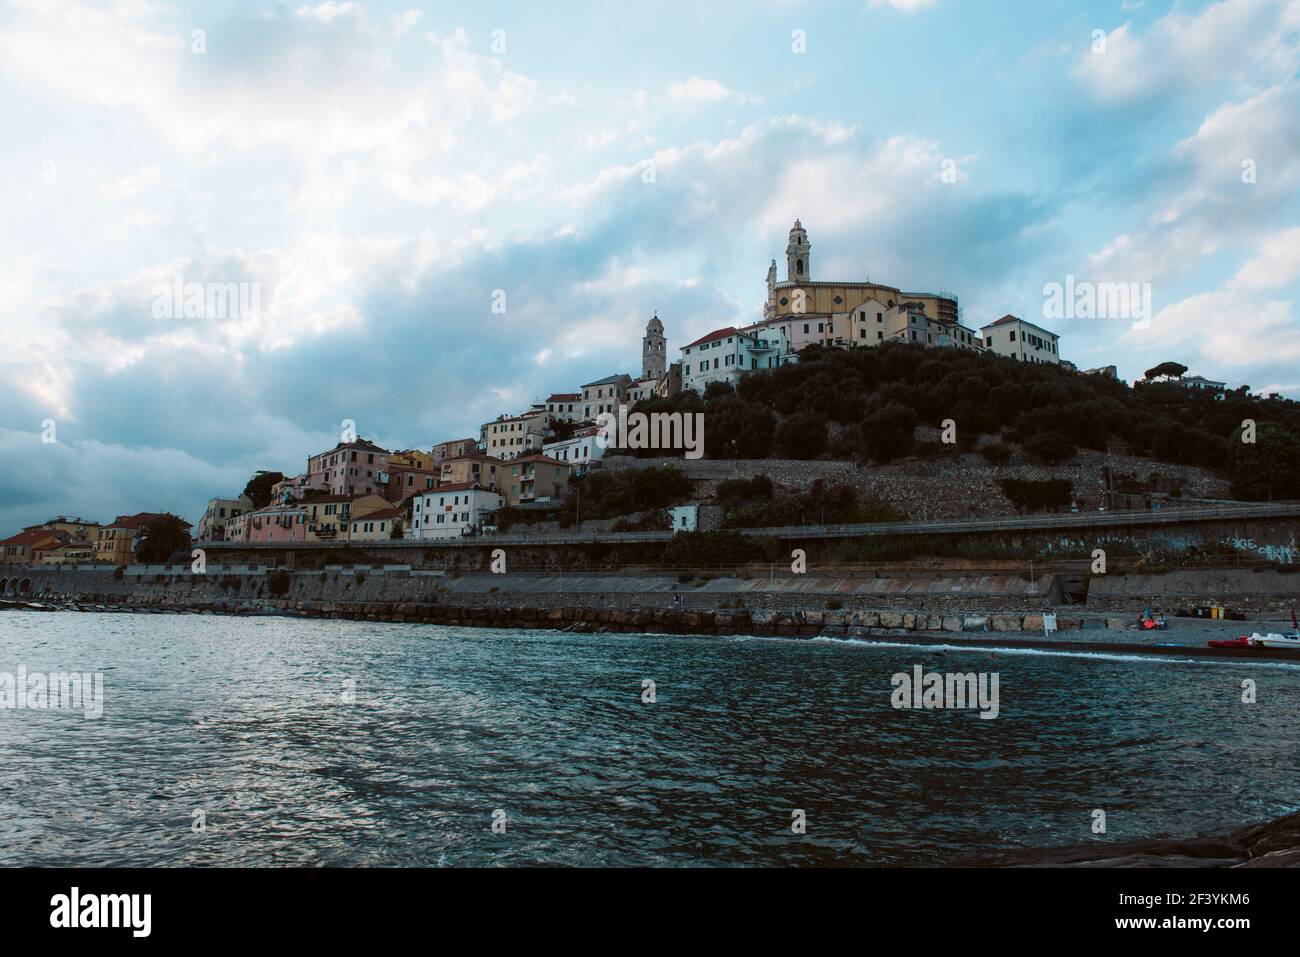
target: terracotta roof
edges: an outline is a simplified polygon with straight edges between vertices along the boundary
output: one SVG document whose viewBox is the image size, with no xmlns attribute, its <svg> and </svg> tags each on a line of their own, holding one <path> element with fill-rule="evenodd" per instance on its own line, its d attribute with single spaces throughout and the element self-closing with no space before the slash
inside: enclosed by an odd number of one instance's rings
<svg viewBox="0 0 1300 957">
<path fill-rule="evenodd" d="M 49 530 L 34 529 L 23 531 L 0 542 L 0 546 L 24 545 L 33 547 L 48 541 L 59 543 L 64 542 L 61 538 Z"/>
<path fill-rule="evenodd" d="M 450 457 L 443 460 L 442 465 L 447 465 L 455 462 L 470 461 L 489 462 L 495 464 L 499 464 L 503 461 L 494 457 L 479 453 L 474 453 L 466 455 Z"/>
<path fill-rule="evenodd" d="M 511 464 L 517 463 L 532 462 L 565 466 L 571 465 L 570 463 L 561 461 L 542 454 L 534 454 L 532 455 L 524 456 L 514 459 Z"/>
<path fill-rule="evenodd" d="M 1017 317 L 1009 314 L 987 325 L 982 328 L 987 328 L 1013 322 L 1022 321 Z"/>
<path fill-rule="evenodd" d="M 556 393 L 547 398 L 546 402 L 554 402 L 577 401 L 581 399 L 581 393 Z"/>
<path fill-rule="evenodd" d="M 738 331 L 735 327 L 729 326 L 710 333 L 705 336 L 690 343 L 685 348 L 691 348 L 698 345 L 720 339 L 729 336 L 738 335 Z M 744 335 L 748 334 L 740 333 Z"/>
<path fill-rule="evenodd" d="M 431 490 L 425 490 L 419 494 L 426 495 L 437 494 L 447 492 L 452 492 L 474 490 L 489 492 L 493 494 L 501 494 L 486 488 L 478 483 L 465 482 L 463 483 L 454 483 L 443 485 Z"/>
</svg>

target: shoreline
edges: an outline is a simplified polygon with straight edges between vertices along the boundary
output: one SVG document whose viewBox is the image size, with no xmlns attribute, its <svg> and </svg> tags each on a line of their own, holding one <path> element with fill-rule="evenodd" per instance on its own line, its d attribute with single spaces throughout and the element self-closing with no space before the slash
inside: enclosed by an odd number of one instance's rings
<svg viewBox="0 0 1300 957">
<path fill-rule="evenodd" d="M 1145 642 L 1075 637 L 1020 637 L 1042 632 L 1043 614 L 932 615 L 886 611 L 788 611 L 761 610 L 709 611 L 614 610 L 576 606 L 554 607 L 482 607 L 390 602 L 293 602 L 281 599 L 255 599 L 182 602 L 114 596 L 92 596 L 96 599 L 28 601 L 0 600 L 0 612 L 217 615 L 426 624 L 494 630 L 552 630 L 574 634 L 662 634 L 701 637 L 737 637 L 838 640 L 886 646 L 905 645 L 942 651 L 1039 652 L 1080 655 L 1152 656 L 1186 660 L 1300 663 L 1300 653 L 1287 649 L 1229 649 L 1175 641 Z M 1058 611 L 1059 636 L 1087 630 L 1111 634 L 1134 629 L 1132 619 L 1066 617 Z M 1175 619 L 1169 623 L 1175 634 L 1183 623 L 1205 625 L 1205 619 Z M 1234 630 L 1246 630 L 1246 623 L 1215 622 Z M 1163 631 L 1146 633 L 1161 638 L 1171 633 Z"/>
</svg>

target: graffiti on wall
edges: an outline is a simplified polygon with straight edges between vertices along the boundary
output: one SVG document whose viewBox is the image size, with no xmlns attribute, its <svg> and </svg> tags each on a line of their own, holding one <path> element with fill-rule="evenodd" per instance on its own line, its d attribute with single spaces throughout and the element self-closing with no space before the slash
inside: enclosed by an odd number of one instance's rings
<svg viewBox="0 0 1300 957">
<path fill-rule="evenodd" d="M 1300 552 L 1293 538 L 1290 544 L 1277 545 L 1269 543 L 1260 544 L 1251 538 L 1243 538 L 1233 537 L 1222 541 L 1237 551 L 1246 553 L 1272 563 L 1288 565 L 1300 563 Z"/>
</svg>

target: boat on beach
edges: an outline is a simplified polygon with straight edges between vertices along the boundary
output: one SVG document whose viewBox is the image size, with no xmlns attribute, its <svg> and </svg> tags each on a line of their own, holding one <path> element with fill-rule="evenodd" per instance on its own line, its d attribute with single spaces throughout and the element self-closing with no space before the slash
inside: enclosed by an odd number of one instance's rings
<svg viewBox="0 0 1300 957">
<path fill-rule="evenodd" d="M 1229 639 L 1213 639 L 1208 642 L 1210 647 L 1218 648 L 1241 649 L 1258 648 L 1300 650 L 1300 625 L 1297 621 L 1296 611 L 1292 610 L 1293 629 L 1290 633 L 1256 632 L 1248 636 L 1242 635 Z"/>
<path fill-rule="evenodd" d="M 1284 634 L 1272 633 L 1264 634 L 1254 633 L 1249 640 L 1257 647 L 1277 649 L 1293 649 L 1300 650 L 1300 633 L 1288 633 Z"/>
<path fill-rule="evenodd" d="M 1213 639 L 1209 640 L 1208 645 L 1215 648 L 1244 649 L 1248 649 L 1254 647 L 1251 643 L 1251 637 L 1243 635 L 1228 639 Z"/>
</svg>

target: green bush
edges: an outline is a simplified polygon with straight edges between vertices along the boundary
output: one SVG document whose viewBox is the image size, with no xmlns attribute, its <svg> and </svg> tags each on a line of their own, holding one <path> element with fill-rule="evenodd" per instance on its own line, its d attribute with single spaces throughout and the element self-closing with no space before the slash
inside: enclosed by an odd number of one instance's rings
<svg viewBox="0 0 1300 957">
<path fill-rule="evenodd" d="M 266 581 L 269 593 L 278 598 L 282 596 L 290 590 L 292 579 L 290 571 L 277 569 L 268 572 Z"/>
<path fill-rule="evenodd" d="M 679 532 L 666 546 L 659 559 L 660 563 L 681 565 L 700 564 L 743 564 L 753 562 L 772 561 L 783 554 L 788 557 L 788 552 L 783 553 L 775 539 L 751 537 L 734 531 L 713 531 L 709 532 Z"/>
<path fill-rule="evenodd" d="M 1041 481 L 1013 479 L 1000 479 L 997 483 L 1019 512 L 1034 512 L 1049 508 L 1068 507 L 1072 502 L 1072 485 L 1068 480 L 1058 479 Z"/>
</svg>

